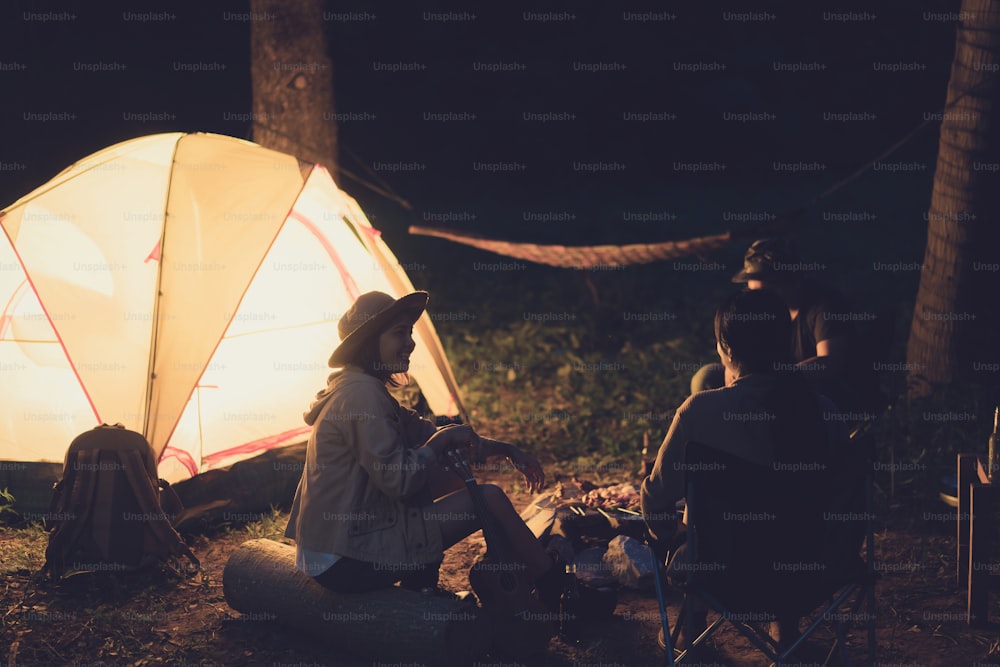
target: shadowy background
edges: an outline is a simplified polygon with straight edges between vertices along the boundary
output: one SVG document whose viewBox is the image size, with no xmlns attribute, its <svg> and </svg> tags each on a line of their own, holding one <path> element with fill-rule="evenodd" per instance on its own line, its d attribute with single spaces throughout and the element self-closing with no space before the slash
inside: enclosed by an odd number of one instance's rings
<svg viewBox="0 0 1000 667">
<path fill-rule="evenodd" d="M 444 241 L 407 234 L 409 224 L 449 226 L 495 238 L 572 245 L 658 241 L 718 233 L 795 209 L 868 161 L 942 108 L 948 78 L 959 3 L 914 2 L 887 10 L 787 2 L 762 2 L 752 10 L 674 3 L 519 3 L 469 8 L 440 3 L 328 3 L 324 17 L 332 59 L 341 166 L 410 203 L 410 210 L 347 177 L 340 180 L 386 237 L 416 285 L 433 293 L 432 312 L 476 314 L 478 321 L 440 319 L 442 336 L 524 320 L 529 312 L 570 311 L 591 323 L 601 349 L 666 340 L 674 333 L 669 321 L 646 325 L 624 322 L 625 309 L 668 311 L 707 324 L 746 248 L 731 246 L 715 255 L 611 271 L 577 271 L 519 264 L 512 271 L 483 268 L 505 259 Z M 76 160 L 106 146 L 142 135 L 168 131 L 205 131 L 250 138 L 249 3 L 39 3 L 20 1 L 3 6 L 0 71 L 7 99 L 0 109 L 0 202 L 11 203 Z M 891 307 L 899 320 L 895 355 L 901 356 L 924 249 L 939 124 L 932 122 L 877 168 L 807 210 L 793 230 L 805 259 L 822 263 L 821 277 L 856 297 L 859 310 Z M 708 331 L 703 358 L 713 354 Z"/>
</svg>

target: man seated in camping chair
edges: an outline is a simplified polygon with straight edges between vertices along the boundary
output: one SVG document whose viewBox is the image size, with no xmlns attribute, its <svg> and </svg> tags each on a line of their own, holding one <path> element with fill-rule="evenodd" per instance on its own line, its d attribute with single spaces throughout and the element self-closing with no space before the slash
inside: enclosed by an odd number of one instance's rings
<svg viewBox="0 0 1000 667">
<path fill-rule="evenodd" d="M 797 650 L 800 618 L 817 606 L 846 578 L 837 561 L 856 565 L 862 532 L 856 531 L 857 521 L 839 534 L 829 520 L 834 498 L 863 489 L 853 481 L 864 476 L 863 458 L 851 455 L 846 429 L 836 417 L 836 407 L 812 388 L 791 362 L 789 313 L 781 299 L 765 289 L 734 294 L 715 314 L 717 351 L 727 371 L 728 386 L 691 395 L 678 410 L 641 491 L 643 511 L 652 541 L 670 549 L 667 573 L 673 583 L 687 585 L 682 642 L 687 645 L 707 627 L 707 609 L 730 610 L 736 620 L 770 621 L 770 645 L 750 639 L 774 659 L 787 650 Z M 686 529 L 671 518 L 676 502 L 687 496 Z M 660 644 L 665 648 L 672 644 L 661 630 Z M 680 622 L 671 639 L 678 639 Z"/>
</svg>

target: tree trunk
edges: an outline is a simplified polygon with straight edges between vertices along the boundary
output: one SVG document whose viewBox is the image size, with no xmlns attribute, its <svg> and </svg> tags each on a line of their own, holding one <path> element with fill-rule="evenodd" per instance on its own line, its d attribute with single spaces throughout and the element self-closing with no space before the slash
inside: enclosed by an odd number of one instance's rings
<svg viewBox="0 0 1000 667">
<path fill-rule="evenodd" d="M 323 14 L 323 0 L 251 0 L 251 52 L 253 140 L 263 146 L 294 155 L 304 161 L 322 163 L 337 181 L 337 135 L 334 111 L 332 64 L 326 49 Z"/>
<path fill-rule="evenodd" d="M 271 620 L 306 633 L 332 647 L 346 650 L 357 655 L 385 662 L 421 663 L 435 665 L 460 665 L 468 663 L 488 648 L 490 632 L 475 603 L 425 595 L 396 587 L 360 594 L 338 594 L 326 589 L 295 568 L 295 547 L 266 539 L 256 539 L 243 543 L 227 562 L 222 576 L 225 601 L 248 620 Z"/>
<path fill-rule="evenodd" d="M 997 219 L 1000 185 L 997 120 L 998 72 L 1000 65 L 1000 0 L 963 0 L 952 68 L 947 93 L 947 105 L 941 125 L 938 155 L 928 219 L 928 237 L 907 351 L 910 398 L 928 398 L 936 389 L 961 378 L 996 382 L 997 297 L 999 269 L 996 251 L 1000 224 Z"/>
</svg>

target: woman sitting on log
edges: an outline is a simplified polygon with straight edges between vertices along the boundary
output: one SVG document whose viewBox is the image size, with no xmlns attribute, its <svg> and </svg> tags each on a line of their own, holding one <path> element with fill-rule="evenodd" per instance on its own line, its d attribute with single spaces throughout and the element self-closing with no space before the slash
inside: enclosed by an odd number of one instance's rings
<svg viewBox="0 0 1000 667">
<path fill-rule="evenodd" d="M 427 305 L 427 292 L 414 292 L 397 300 L 379 291 L 361 295 L 338 323 L 341 341 L 328 362 L 336 369 L 304 417 L 313 428 L 307 447 L 305 466 L 294 499 L 286 536 L 296 540 L 296 566 L 328 589 L 342 593 L 358 593 L 398 584 L 406 589 L 436 591 L 443 551 L 481 528 L 471 497 L 461 478 L 448 468 L 448 451 L 456 448 L 475 463 L 493 456 L 505 456 L 523 474 L 532 493 L 544 487 L 544 472 L 535 458 L 512 445 L 481 439 L 469 425 L 438 427 L 402 406 L 388 392 L 387 385 L 398 386 L 408 369 L 415 345 L 411 329 Z M 495 524 L 506 537 L 541 600 L 552 611 L 557 610 L 564 575 L 557 560 L 543 549 L 499 486 L 487 484 L 480 487 Z"/>
</svg>

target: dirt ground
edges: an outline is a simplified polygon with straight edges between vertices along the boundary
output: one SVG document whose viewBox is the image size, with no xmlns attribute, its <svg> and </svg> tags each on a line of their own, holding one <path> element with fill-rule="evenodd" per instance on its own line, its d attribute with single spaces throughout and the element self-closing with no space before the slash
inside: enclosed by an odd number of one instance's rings
<svg viewBox="0 0 1000 667">
<path fill-rule="evenodd" d="M 240 665 L 357 667 L 403 665 L 356 657 L 320 637 L 311 637 L 269 621 L 244 618 L 226 604 L 222 584 L 223 569 L 230 554 L 259 529 L 252 524 L 188 537 L 204 568 L 200 575 L 186 580 L 154 572 L 122 578 L 86 578 L 77 585 L 57 587 L 41 580 L 37 573 L 44 559 L 45 535 L 38 530 L 0 527 L 3 580 L 0 584 L 0 660 L 9 666 Z M 859 622 L 850 628 L 849 649 L 852 663 L 914 667 L 936 665 L 982 667 L 1000 664 L 1000 637 L 995 623 L 985 629 L 970 629 L 965 621 L 966 595 L 956 584 L 954 527 L 944 506 L 914 519 L 914 515 L 894 516 L 890 508 L 888 526 L 876 535 L 877 561 L 881 576 L 877 588 L 877 655 L 872 659 L 866 652 L 866 635 Z M 658 611 L 654 592 L 620 590 L 614 618 L 587 630 L 585 638 L 573 642 L 554 637 L 545 653 L 528 659 L 484 655 L 475 665 L 513 667 L 557 666 L 592 667 L 664 665 L 662 651 L 657 647 Z M 696 665 L 767 665 L 733 629 L 721 631 Z M 442 584 L 453 591 L 468 589 L 467 570 L 482 548 L 482 539 L 474 536 L 449 551 L 442 569 Z M 823 664 L 828 633 L 806 646 L 798 664 Z M 673 619 L 681 602 L 675 593 L 668 593 L 668 613 Z M 493 480 L 507 488 L 520 488 L 510 476 L 497 475 Z M 1000 603 L 991 600 L 991 618 L 1000 620 Z M 520 508 L 530 501 L 525 493 L 512 494 Z M 284 515 L 271 522 L 283 526 Z"/>
</svg>

